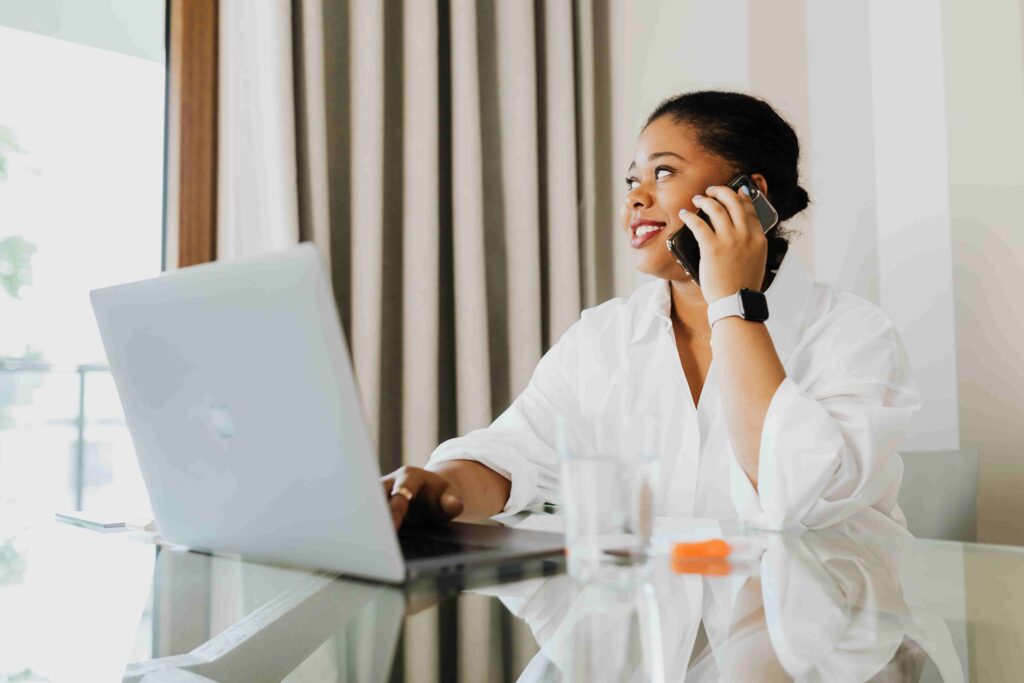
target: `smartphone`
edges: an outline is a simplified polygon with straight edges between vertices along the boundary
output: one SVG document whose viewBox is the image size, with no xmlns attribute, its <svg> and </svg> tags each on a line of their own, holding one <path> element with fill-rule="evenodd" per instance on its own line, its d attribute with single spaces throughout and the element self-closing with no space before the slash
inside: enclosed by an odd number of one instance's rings
<svg viewBox="0 0 1024 683">
<path fill-rule="evenodd" d="M 684 226 L 667 239 L 667 247 L 690 278 L 699 285 L 699 271 L 700 253 L 697 241 L 689 227 Z M 779 214 L 748 175 L 742 174 L 734 178 L 727 186 L 738 192 L 740 187 L 747 187 L 763 230 L 766 234 L 779 224 Z M 769 259 L 769 270 L 777 270 L 778 264 L 785 252 L 784 246 L 782 256 L 776 253 L 780 247 L 775 245 L 774 253 L 772 247 L 776 240 L 770 240 Z M 711 220 L 705 212 L 698 210 L 697 215 L 711 225 Z M 779 242 L 786 244 L 780 237 Z"/>
</svg>

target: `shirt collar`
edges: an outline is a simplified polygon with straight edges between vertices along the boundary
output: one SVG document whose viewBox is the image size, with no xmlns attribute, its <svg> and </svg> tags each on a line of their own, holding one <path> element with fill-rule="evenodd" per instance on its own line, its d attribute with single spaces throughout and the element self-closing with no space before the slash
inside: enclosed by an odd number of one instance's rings
<svg viewBox="0 0 1024 683">
<path fill-rule="evenodd" d="M 660 323 L 664 327 L 671 325 L 671 300 L 668 280 L 658 280 L 644 287 L 634 295 L 638 298 L 633 317 L 633 332 L 630 339 L 630 345 L 634 344 L 643 339 L 656 323 Z"/>
<path fill-rule="evenodd" d="M 789 356 L 797 344 L 803 325 L 804 315 L 813 290 L 813 282 L 798 257 L 790 254 L 781 264 L 775 278 L 766 293 L 769 315 L 766 325 L 782 361 Z M 638 301 L 633 320 L 633 331 L 629 344 L 634 344 L 644 338 L 656 323 L 666 326 L 671 324 L 671 300 L 668 280 L 661 280 L 637 292 Z"/>
</svg>

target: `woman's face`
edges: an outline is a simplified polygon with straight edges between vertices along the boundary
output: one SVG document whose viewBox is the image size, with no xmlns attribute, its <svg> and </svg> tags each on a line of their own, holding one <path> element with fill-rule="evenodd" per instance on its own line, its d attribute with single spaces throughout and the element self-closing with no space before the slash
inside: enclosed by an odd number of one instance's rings
<svg viewBox="0 0 1024 683">
<path fill-rule="evenodd" d="M 692 198 L 698 194 L 704 194 L 707 186 L 727 184 L 736 174 L 727 161 L 707 151 L 698 143 L 696 132 L 691 126 L 674 122 L 669 116 L 663 116 L 648 125 L 638 139 L 634 160 L 627 173 L 627 189 L 620 213 L 621 225 L 634 252 L 637 270 L 663 279 L 684 281 L 694 286 L 666 246 L 666 239 L 684 225 L 678 214 L 681 207 L 696 213 Z"/>
</svg>

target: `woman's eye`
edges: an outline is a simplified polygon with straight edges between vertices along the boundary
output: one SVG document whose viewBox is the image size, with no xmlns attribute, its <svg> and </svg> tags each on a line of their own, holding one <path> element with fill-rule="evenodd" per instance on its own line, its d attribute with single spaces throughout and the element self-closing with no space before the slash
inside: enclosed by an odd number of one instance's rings
<svg viewBox="0 0 1024 683">
<path fill-rule="evenodd" d="M 636 185 L 641 181 L 634 177 L 627 177 L 625 180 L 627 191 L 634 189 Z M 658 175 L 663 172 L 671 173 L 673 169 L 666 167 L 658 167 L 655 171 L 655 179 L 660 180 L 664 176 Z"/>
</svg>

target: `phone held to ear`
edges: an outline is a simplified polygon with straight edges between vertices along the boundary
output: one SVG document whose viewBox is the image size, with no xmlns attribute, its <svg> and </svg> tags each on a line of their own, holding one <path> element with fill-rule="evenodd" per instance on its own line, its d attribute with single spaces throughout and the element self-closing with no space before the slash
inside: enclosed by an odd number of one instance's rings
<svg viewBox="0 0 1024 683">
<path fill-rule="evenodd" d="M 771 279 L 781 263 L 788 248 L 788 243 L 785 239 L 769 233 L 777 228 L 779 221 L 779 214 L 748 175 L 742 174 L 732 180 L 727 186 L 737 191 L 744 186 L 748 189 L 763 230 L 769 241 L 766 281 L 770 283 Z M 667 239 L 667 246 L 689 277 L 699 286 L 699 274 L 700 252 L 698 243 L 689 227 L 684 226 Z M 698 210 L 697 215 L 711 226 L 711 220 L 705 212 Z"/>
</svg>

